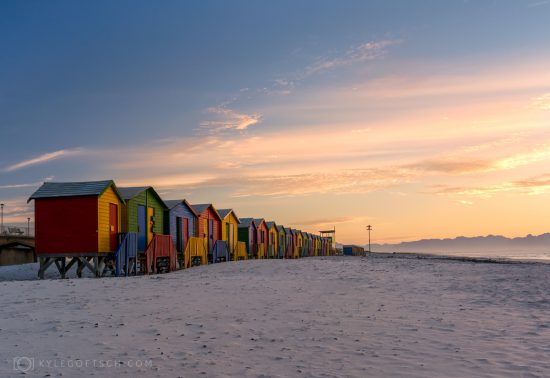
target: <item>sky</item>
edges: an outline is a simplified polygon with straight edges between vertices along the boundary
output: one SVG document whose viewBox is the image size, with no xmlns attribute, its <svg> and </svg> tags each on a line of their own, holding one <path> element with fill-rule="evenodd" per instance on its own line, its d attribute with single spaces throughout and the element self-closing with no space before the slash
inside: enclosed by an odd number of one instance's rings
<svg viewBox="0 0 550 378">
<path fill-rule="evenodd" d="M 191 203 L 212 202 L 216 208 L 233 208 L 239 217 L 260 217 L 310 232 L 336 227 L 337 242 L 362 244 L 367 241 L 366 225 L 373 225 L 372 242 L 389 243 L 427 238 L 488 235 L 520 236 L 550 232 L 550 0 L 508 1 L 323 1 L 17 1 L 3 0 L 0 5 L 0 201 L 5 204 L 4 224 L 14 224 L 33 217 L 33 205 L 25 201 L 42 182 L 114 179 L 118 186 L 153 185 L 164 199 L 186 198 Z"/>
</svg>

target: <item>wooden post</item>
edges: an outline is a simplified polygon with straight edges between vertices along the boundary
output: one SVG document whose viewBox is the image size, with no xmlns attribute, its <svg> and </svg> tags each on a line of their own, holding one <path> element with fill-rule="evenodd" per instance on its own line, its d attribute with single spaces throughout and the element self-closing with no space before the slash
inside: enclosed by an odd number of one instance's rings
<svg viewBox="0 0 550 378">
<path fill-rule="evenodd" d="M 61 259 L 61 270 L 62 268 L 61 274 L 61 278 L 64 279 L 66 278 L 66 271 L 67 273 L 66 264 L 66 258 L 64 257 L 62 258 Z"/>
<path fill-rule="evenodd" d="M 86 266 L 85 261 L 83 261 L 83 258 L 79 257 L 78 257 L 74 259 L 76 259 L 78 263 L 77 270 L 77 277 L 80 278 L 82 277 L 82 272 L 85 266 Z"/>
<path fill-rule="evenodd" d="M 99 258 L 98 256 L 94 256 L 93 259 L 93 268 L 94 266 L 93 272 L 95 273 L 95 277 L 99 277 Z"/>
</svg>

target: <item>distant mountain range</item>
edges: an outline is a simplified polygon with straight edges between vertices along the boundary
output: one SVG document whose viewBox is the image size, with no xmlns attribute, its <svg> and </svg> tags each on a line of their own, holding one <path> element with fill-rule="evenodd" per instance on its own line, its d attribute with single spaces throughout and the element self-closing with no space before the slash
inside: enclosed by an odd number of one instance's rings
<svg viewBox="0 0 550 378">
<path fill-rule="evenodd" d="M 440 253 L 450 253 L 474 251 L 497 252 L 510 251 L 541 252 L 543 251 L 550 252 L 550 233 L 545 233 L 540 235 L 536 236 L 530 234 L 525 237 L 509 238 L 498 235 L 493 235 L 473 237 L 464 237 L 462 236 L 451 239 L 424 239 L 416 241 L 407 242 L 403 242 L 396 244 L 371 244 L 372 251 L 381 252 L 409 252 Z M 368 244 L 364 248 L 368 250 Z"/>
</svg>

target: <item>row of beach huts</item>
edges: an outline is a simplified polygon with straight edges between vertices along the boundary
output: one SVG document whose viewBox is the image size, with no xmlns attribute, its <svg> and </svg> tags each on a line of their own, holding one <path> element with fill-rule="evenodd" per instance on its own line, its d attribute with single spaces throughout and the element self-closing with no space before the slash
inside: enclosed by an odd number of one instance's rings
<svg viewBox="0 0 550 378">
<path fill-rule="evenodd" d="M 77 276 L 81 277 L 84 269 L 88 269 L 97 277 L 106 275 L 127 276 L 141 274 L 160 273 L 212 263 L 250 259 L 293 259 L 311 256 L 328 256 L 334 254 L 333 238 L 304 232 L 259 218 L 239 218 L 233 209 L 217 209 L 211 204 L 191 204 L 185 199 L 163 200 L 153 187 L 117 187 L 112 179 L 104 181 L 45 183 L 28 199 L 35 202 L 35 231 L 36 253 L 40 263 L 38 276 L 43 279 L 45 271 L 51 267 L 56 267 L 63 279 L 75 265 Z"/>
</svg>

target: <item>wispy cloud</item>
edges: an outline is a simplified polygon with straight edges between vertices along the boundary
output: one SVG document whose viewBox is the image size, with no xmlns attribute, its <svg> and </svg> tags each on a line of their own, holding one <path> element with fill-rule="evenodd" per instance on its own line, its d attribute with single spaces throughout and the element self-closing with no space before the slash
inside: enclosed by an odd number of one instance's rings
<svg viewBox="0 0 550 378">
<path fill-rule="evenodd" d="M 454 175 L 459 174 L 464 174 L 487 171 L 493 169 L 493 162 L 482 160 L 455 160 L 443 158 L 444 159 L 432 159 L 409 165 L 408 168 L 434 173 Z"/>
<path fill-rule="evenodd" d="M 63 157 L 72 156 L 81 152 L 81 149 L 67 149 L 63 150 L 60 150 L 44 154 L 37 157 L 22 161 L 8 166 L 3 169 L 4 172 L 11 172 L 32 166 L 40 164 L 57 159 Z"/>
<path fill-rule="evenodd" d="M 542 1 L 538 1 L 530 3 L 528 5 L 529 8 L 533 8 L 541 6 L 548 5 L 550 4 L 550 0 L 540 0 Z"/>
<path fill-rule="evenodd" d="M 298 85 L 313 75 L 339 68 L 351 66 L 381 58 L 386 55 L 390 46 L 400 44 L 402 40 L 386 40 L 374 40 L 353 46 L 343 53 L 323 56 L 318 58 L 309 65 L 300 69 L 296 73 L 270 80 L 270 85 L 253 89 L 246 87 L 240 89 L 227 100 L 219 106 L 209 108 L 205 111 L 212 114 L 218 115 L 219 119 L 205 121 L 201 123 L 201 129 L 207 129 L 214 133 L 225 130 L 238 129 L 244 129 L 261 121 L 261 114 L 254 114 L 250 115 L 238 113 L 226 107 L 243 99 L 249 99 L 254 95 L 280 95 L 285 96 L 291 94 Z"/>
<path fill-rule="evenodd" d="M 315 62 L 306 68 L 303 77 L 305 77 L 340 67 L 349 66 L 355 64 L 362 63 L 383 57 L 387 52 L 388 47 L 401 43 L 401 40 L 382 40 L 378 41 L 370 41 L 350 48 L 345 53 L 338 56 L 326 56 L 318 58 Z"/>
<path fill-rule="evenodd" d="M 434 192 L 439 195 L 468 196 L 489 198 L 498 193 L 509 192 L 514 192 L 525 195 L 537 195 L 550 193 L 550 174 L 545 174 L 543 175 L 537 176 L 525 179 L 491 185 L 479 186 L 436 186 Z"/>
<path fill-rule="evenodd" d="M 0 185 L 0 189 L 17 189 L 22 188 L 37 187 L 40 185 L 45 181 L 49 181 L 53 180 L 53 176 L 49 176 L 51 177 L 44 178 L 44 180 L 39 182 L 28 183 L 16 184 L 10 184 Z"/>
<path fill-rule="evenodd" d="M 395 168 L 389 169 L 377 169 L 347 170 L 332 172 L 316 172 L 299 174 L 248 176 L 239 180 L 241 187 L 234 192 L 234 197 L 251 196 L 285 197 L 306 195 L 317 193 L 324 194 L 328 193 L 333 194 L 367 193 L 405 183 L 411 181 L 415 176 L 408 171 Z"/>
<path fill-rule="evenodd" d="M 15 222 L 27 222 L 27 217 L 34 218 L 34 208 L 32 204 L 27 204 L 26 198 L 20 197 L 18 198 L 14 198 L 7 200 L 3 200 L 4 206 L 4 223 L 7 224 Z"/>
<path fill-rule="evenodd" d="M 211 107 L 206 109 L 206 113 L 210 114 L 214 119 L 201 122 L 201 129 L 206 129 L 210 133 L 216 133 L 231 130 L 243 131 L 254 125 L 258 124 L 262 118 L 262 114 L 246 114 L 235 111 L 222 105 L 223 106 Z"/>
<path fill-rule="evenodd" d="M 520 151 L 508 154 L 503 156 L 484 159 L 473 157 L 467 154 L 451 157 L 433 158 L 405 166 L 406 168 L 439 174 L 452 175 L 463 175 L 468 174 L 509 170 L 550 159 L 550 145 L 546 144 L 540 145 L 526 146 L 524 151 Z M 464 150 L 477 151 L 477 149 L 467 149 Z"/>
<path fill-rule="evenodd" d="M 537 109 L 544 110 L 550 110 L 550 93 L 547 93 L 540 96 L 534 98 L 532 102 L 532 106 Z"/>
</svg>

